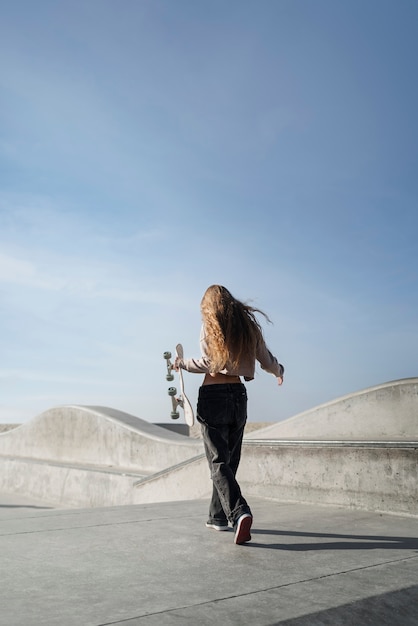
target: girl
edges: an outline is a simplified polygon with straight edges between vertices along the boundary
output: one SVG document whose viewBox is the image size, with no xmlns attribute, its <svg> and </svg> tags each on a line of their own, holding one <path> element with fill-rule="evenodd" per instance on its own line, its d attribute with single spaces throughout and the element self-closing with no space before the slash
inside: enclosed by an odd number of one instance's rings
<svg viewBox="0 0 418 626">
<path fill-rule="evenodd" d="M 242 494 L 236 476 L 241 454 L 242 441 L 247 417 L 247 398 L 246 389 L 240 378 L 250 382 L 254 377 L 256 359 L 264 370 L 275 375 L 280 386 L 283 381 L 284 368 L 270 352 L 264 341 L 261 328 L 255 316 L 256 312 L 268 317 L 261 311 L 238 301 L 224 286 L 212 285 L 206 291 L 200 304 L 203 322 L 200 340 L 202 355 L 201 359 L 175 359 L 174 369 L 182 368 L 189 372 L 206 374 L 199 390 L 197 409 L 197 419 L 200 423 L 204 445 L 213 483 L 213 490 L 206 527 L 220 531 L 228 529 L 228 522 L 234 527 L 234 543 L 241 544 L 251 540 L 252 513 Z"/>
</svg>

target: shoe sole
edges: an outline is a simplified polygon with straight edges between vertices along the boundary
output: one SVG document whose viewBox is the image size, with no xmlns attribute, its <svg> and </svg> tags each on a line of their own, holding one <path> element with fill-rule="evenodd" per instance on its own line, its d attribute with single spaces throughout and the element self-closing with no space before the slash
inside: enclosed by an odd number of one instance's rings
<svg viewBox="0 0 418 626">
<path fill-rule="evenodd" d="M 251 541 L 251 536 L 250 529 L 251 531 L 252 521 L 253 521 L 252 516 L 248 515 L 241 518 L 238 523 L 234 539 L 235 544 L 239 545 Z"/>
<path fill-rule="evenodd" d="M 206 527 L 218 531 L 228 531 L 229 529 L 230 528 L 226 525 L 224 526 L 220 526 L 213 524 L 206 523 Z"/>
</svg>

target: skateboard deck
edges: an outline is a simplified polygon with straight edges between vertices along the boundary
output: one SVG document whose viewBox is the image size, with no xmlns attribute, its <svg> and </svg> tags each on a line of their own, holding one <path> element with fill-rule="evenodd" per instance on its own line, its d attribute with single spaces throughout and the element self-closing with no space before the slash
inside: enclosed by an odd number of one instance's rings
<svg viewBox="0 0 418 626">
<path fill-rule="evenodd" d="M 194 412 L 189 400 L 184 390 L 184 382 L 182 368 L 178 371 L 180 386 L 180 396 L 176 396 L 178 390 L 174 387 L 170 387 L 167 394 L 171 397 L 172 403 L 171 419 L 179 419 L 178 405 L 184 410 L 184 415 L 186 423 L 190 426 L 193 426 L 194 422 Z M 166 380 L 169 381 L 175 380 L 172 371 L 174 366 L 171 362 L 171 352 L 165 352 L 163 356 L 166 361 L 167 371 Z M 176 354 L 179 358 L 183 359 L 183 348 L 181 344 L 177 344 L 176 349 Z"/>
</svg>

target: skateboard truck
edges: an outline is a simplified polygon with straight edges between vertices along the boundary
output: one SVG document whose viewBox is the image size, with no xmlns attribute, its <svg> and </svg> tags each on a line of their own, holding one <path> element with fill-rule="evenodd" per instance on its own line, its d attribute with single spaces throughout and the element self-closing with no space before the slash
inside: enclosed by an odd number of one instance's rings
<svg viewBox="0 0 418 626">
<path fill-rule="evenodd" d="M 172 407 L 173 409 L 171 413 L 171 418 L 174 419 L 178 419 L 179 417 L 179 412 L 177 411 L 177 407 L 180 403 L 176 397 L 175 397 L 177 393 L 177 389 L 174 387 L 170 387 L 168 390 L 168 394 L 171 398 L 172 402 Z"/>
<path fill-rule="evenodd" d="M 170 360 L 172 356 L 171 352 L 164 352 L 164 359 L 166 360 L 167 370 L 166 380 L 168 381 L 172 381 L 174 380 L 174 376 L 172 373 L 173 365 Z"/>
</svg>

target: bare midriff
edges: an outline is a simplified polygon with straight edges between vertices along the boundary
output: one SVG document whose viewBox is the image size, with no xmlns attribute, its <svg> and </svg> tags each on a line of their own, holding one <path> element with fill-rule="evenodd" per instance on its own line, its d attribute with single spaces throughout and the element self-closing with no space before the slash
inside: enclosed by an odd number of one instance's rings
<svg viewBox="0 0 418 626">
<path fill-rule="evenodd" d="M 241 383 L 241 380 L 239 376 L 232 376 L 219 373 L 214 374 L 205 374 L 204 380 L 202 384 L 203 386 L 207 385 L 218 384 L 237 383 Z"/>
</svg>

